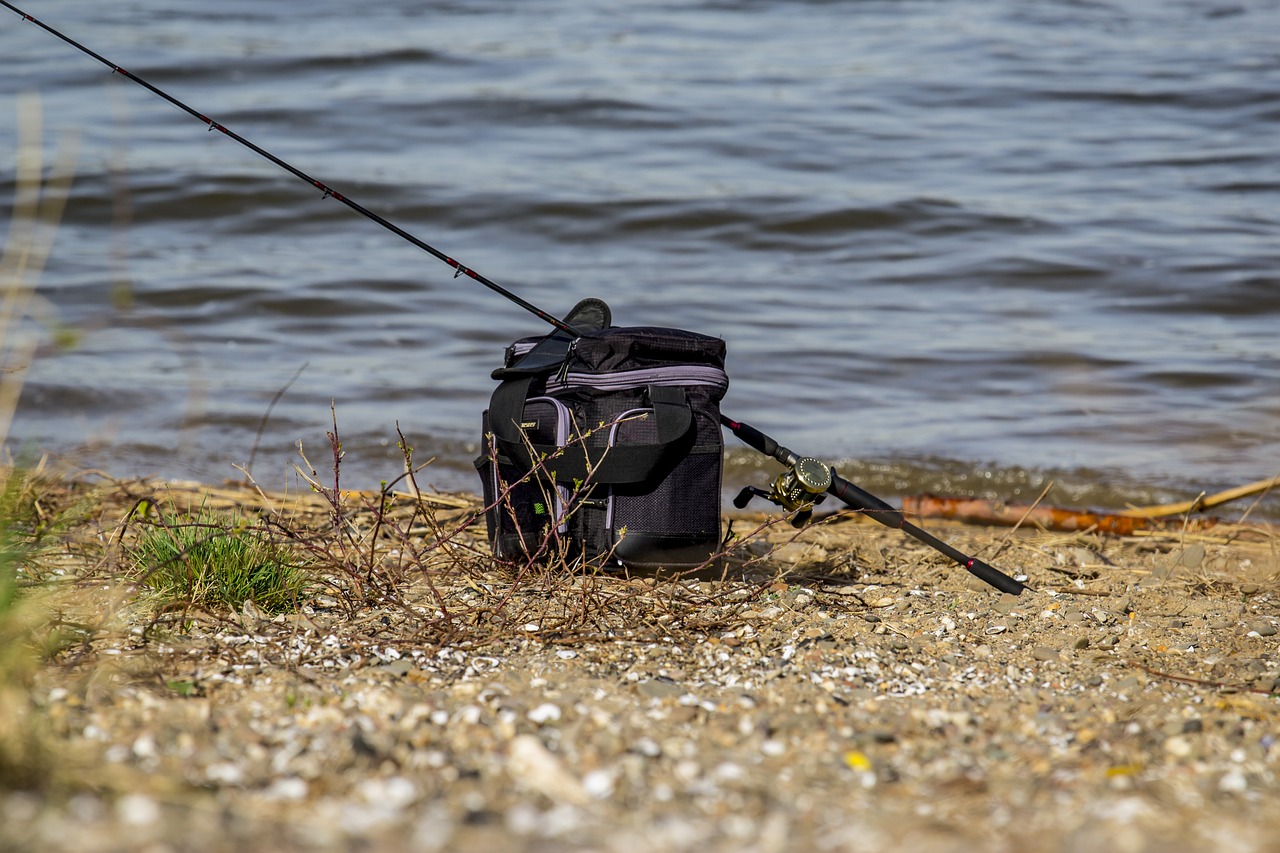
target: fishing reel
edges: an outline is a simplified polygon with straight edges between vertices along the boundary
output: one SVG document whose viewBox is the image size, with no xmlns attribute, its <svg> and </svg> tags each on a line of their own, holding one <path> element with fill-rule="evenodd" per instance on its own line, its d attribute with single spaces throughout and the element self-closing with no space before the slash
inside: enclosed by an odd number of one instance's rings
<svg viewBox="0 0 1280 853">
<path fill-rule="evenodd" d="M 810 457 L 797 457 L 774 481 L 769 491 L 753 486 L 745 486 L 734 500 L 734 507 L 744 509 L 753 497 L 761 497 L 795 514 L 791 520 L 792 525 L 798 528 L 805 526 L 810 520 L 814 507 L 822 502 L 832 484 L 833 471 L 829 465 Z"/>
</svg>

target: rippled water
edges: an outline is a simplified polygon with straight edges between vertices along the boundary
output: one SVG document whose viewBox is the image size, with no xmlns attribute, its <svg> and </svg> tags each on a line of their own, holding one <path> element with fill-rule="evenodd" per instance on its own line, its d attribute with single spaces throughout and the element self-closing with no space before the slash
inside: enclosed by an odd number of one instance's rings
<svg viewBox="0 0 1280 853">
<path fill-rule="evenodd" d="M 1103 505 L 1181 498 L 1280 473 L 1280 172 L 1280 2 L 1018 2 L 1014 0 L 587 2 L 583 0 L 262 4 L 227 0 L 202 11 L 175 0 L 28 2 L 30 13 L 546 310 L 560 314 L 584 295 L 607 298 L 619 323 L 676 325 L 726 338 L 733 384 L 724 409 L 801 451 L 842 461 L 842 470 L 888 497 L 927 489 L 1029 499 L 1054 480 L 1051 501 Z M 347 453 L 347 484 L 375 483 L 397 473 L 397 422 L 440 486 L 474 488 L 470 462 L 493 368 L 508 340 L 544 330 L 536 319 L 401 240 L 34 26 L 6 13 L 0 17 L 0 147 L 14 149 L 18 92 L 40 92 L 49 150 L 64 133 L 81 135 L 76 185 L 40 288 L 63 323 L 84 331 L 75 348 L 42 352 L 30 372 L 13 438 L 122 474 L 233 478 L 256 446 L 255 476 L 279 484 L 301 441 L 320 466 L 333 402 Z M 15 187 L 11 156 L 0 172 L 5 219 Z M 752 477 L 752 453 L 735 450 L 731 480 Z M 254 438 L 273 398 L 306 365 L 275 406 L 260 441 Z"/>
</svg>

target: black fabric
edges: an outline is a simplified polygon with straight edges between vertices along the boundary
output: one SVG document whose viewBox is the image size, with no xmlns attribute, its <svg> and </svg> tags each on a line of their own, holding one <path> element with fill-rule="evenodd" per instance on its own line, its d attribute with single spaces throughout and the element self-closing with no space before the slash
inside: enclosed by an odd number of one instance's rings
<svg viewBox="0 0 1280 853">
<path fill-rule="evenodd" d="M 685 568 L 703 564 L 714 554 L 720 543 L 720 497 L 723 448 L 718 405 L 727 387 L 724 341 L 684 330 L 655 327 L 582 328 L 592 320 L 609 319 L 608 306 L 579 304 L 566 322 L 582 333 L 577 338 L 560 333 L 518 341 L 508 348 L 503 367 L 493 372 L 499 383 L 483 420 L 485 450 L 476 461 L 484 485 L 490 541 L 496 556 L 512 560 L 572 558 L 608 566 Z"/>
<path fill-rule="evenodd" d="M 652 478 L 667 460 L 688 446 L 686 440 L 692 424 L 692 414 L 682 391 L 677 388 L 648 388 L 648 398 L 652 406 L 656 432 L 653 442 L 612 448 L 596 455 L 586 441 L 565 446 L 535 443 L 521 430 L 525 403 L 529 396 L 533 380 L 529 376 L 503 382 L 493 395 L 489 411 L 489 424 L 499 449 L 517 464 L 531 470 L 539 467 L 553 480 L 560 483 L 636 483 Z"/>
</svg>

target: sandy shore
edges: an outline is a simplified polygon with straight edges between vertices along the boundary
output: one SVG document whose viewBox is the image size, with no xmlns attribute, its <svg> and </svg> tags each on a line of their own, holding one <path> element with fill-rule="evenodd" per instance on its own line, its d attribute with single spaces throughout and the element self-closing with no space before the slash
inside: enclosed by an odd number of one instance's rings
<svg viewBox="0 0 1280 853">
<path fill-rule="evenodd" d="M 933 534 L 1008 571 L 1025 572 L 1032 590 L 1017 598 L 999 594 L 902 534 L 854 517 L 833 517 L 798 534 L 784 523 L 748 536 L 729 579 L 668 580 L 506 574 L 486 568 L 481 541 L 470 530 L 428 547 L 475 508 L 466 498 L 438 504 L 429 522 L 398 507 L 376 532 L 355 497 L 345 522 L 353 532 L 347 566 L 369 545 L 371 574 L 339 576 L 297 615 L 189 613 L 159 619 L 136 605 L 136 590 L 111 567 L 139 522 L 121 526 L 141 494 L 287 519 L 292 531 L 333 529 L 327 506 L 313 496 L 292 501 L 241 490 L 135 484 L 99 486 L 94 512 L 55 557 L 88 582 L 59 616 L 83 634 L 39 670 L 30 689 L 5 693 L 9 734 L 27 725 L 39 754 L 29 784 L 0 789 L 0 849 L 7 850 L 834 850 L 1271 850 L 1280 832 L 1276 697 L 1280 687 L 1280 546 L 1271 527 L 1222 524 L 1194 535 L 1177 526 L 1127 537 L 928 524 Z M 765 517 L 742 516 L 734 529 L 751 532 Z"/>
</svg>

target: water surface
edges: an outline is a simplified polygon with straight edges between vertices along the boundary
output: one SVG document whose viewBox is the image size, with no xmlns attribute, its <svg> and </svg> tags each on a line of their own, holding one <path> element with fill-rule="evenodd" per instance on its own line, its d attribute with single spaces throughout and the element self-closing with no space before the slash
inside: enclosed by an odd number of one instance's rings
<svg viewBox="0 0 1280 853">
<path fill-rule="evenodd" d="M 753 2 L 414 2 L 265 4 L 230 1 L 203 10 L 172 0 L 112 4 L 64 0 L 27 11 L 553 314 L 590 294 L 610 301 L 617 323 L 679 325 L 728 340 L 732 386 L 724 410 L 803 452 L 837 461 L 864 486 L 888 496 L 927 490 L 1029 500 L 1054 481 L 1053 501 L 1107 506 L 1179 499 L 1280 473 L 1280 178 L 1280 3 L 935 1 Z M 427 255 L 18 17 L 0 15 L 0 151 L 16 146 L 18 93 L 41 93 L 49 151 L 65 133 L 81 136 L 75 188 L 40 288 L 62 323 L 84 331 L 75 348 L 43 351 L 30 371 L 12 438 L 114 473 L 225 479 L 250 460 L 265 485 L 281 485 L 301 443 L 316 467 L 330 466 L 325 435 L 336 410 L 349 485 L 371 485 L 398 472 L 397 423 L 439 487 L 472 489 L 477 427 L 504 344 L 542 329 L 537 320 Z M 758 477 L 751 451 L 734 450 L 730 484 Z M 15 183 L 11 155 L 0 172 L 4 219 Z"/>
</svg>

